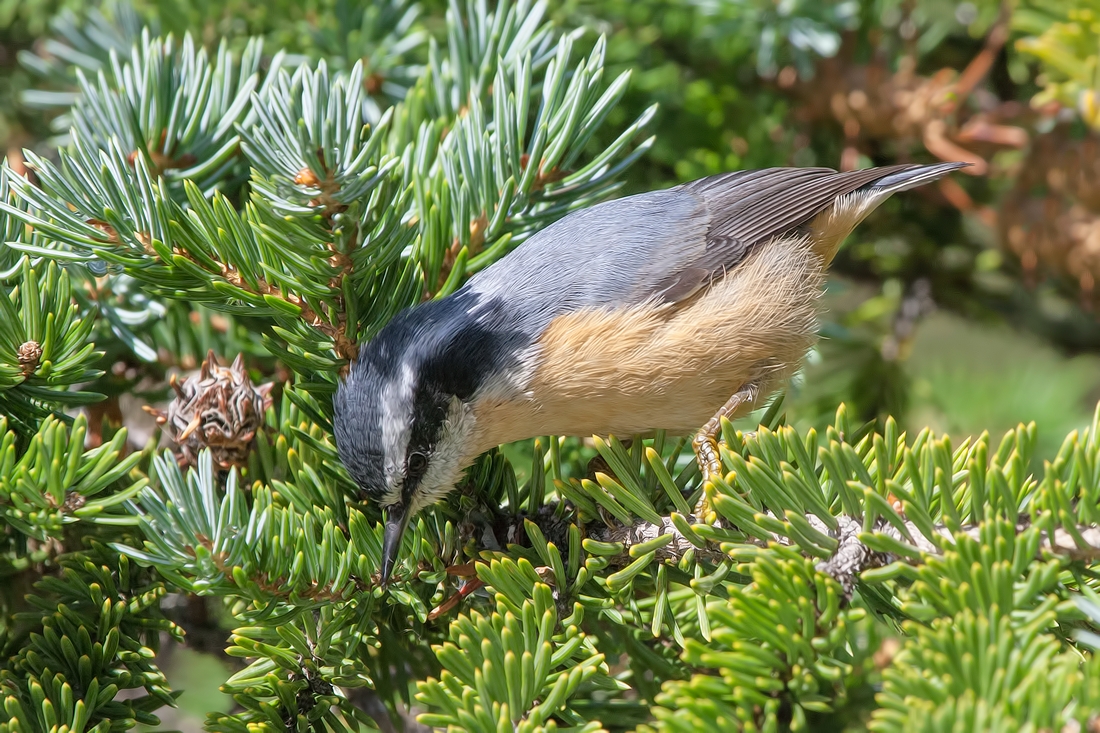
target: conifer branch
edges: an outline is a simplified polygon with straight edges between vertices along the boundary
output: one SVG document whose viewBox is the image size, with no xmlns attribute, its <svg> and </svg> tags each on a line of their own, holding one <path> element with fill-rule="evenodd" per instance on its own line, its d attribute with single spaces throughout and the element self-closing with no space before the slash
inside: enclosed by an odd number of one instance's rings
<svg viewBox="0 0 1100 733">
<path fill-rule="evenodd" d="M 483 455 L 448 501 L 422 511 L 408 528 L 390 583 L 381 584 L 382 514 L 345 472 L 333 443 L 329 401 L 339 371 L 401 308 L 448 294 L 554 220 L 616 193 L 624 170 L 651 149 L 651 73 L 639 98 L 610 66 L 626 57 L 618 22 L 611 41 L 553 25 L 545 0 L 450 0 L 443 18 L 403 0 L 337 4 L 312 32 L 229 39 L 207 48 L 190 34 L 164 35 L 125 4 L 58 18 L 54 38 L 21 57 L 47 88 L 24 99 L 56 116 L 58 153 L 26 153 L 0 172 L 0 649 L 0 733 L 101 732 L 157 723 L 155 712 L 176 698 L 156 664 L 158 640 L 186 638 L 161 612 L 166 595 L 215 596 L 233 625 L 226 653 L 240 662 L 223 687 L 238 708 L 206 718 L 209 731 L 357 730 L 411 722 L 456 730 L 748 730 L 825 727 L 868 711 L 875 731 L 1001 729 L 1063 730 L 1090 725 L 1100 700 L 1100 604 L 1095 577 L 1100 554 L 1100 414 L 1040 465 L 1035 425 L 958 442 L 927 430 L 907 437 L 894 421 L 856 426 L 844 405 L 821 431 L 785 427 L 777 400 L 750 434 L 722 424 L 722 475 L 704 486 L 688 443 L 665 437 L 542 438 Z M 853 124 L 875 125 L 876 100 L 852 95 L 844 59 L 820 66 L 845 40 L 879 34 L 845 5 L 757 1 L 680 6 L 652 27 L 671 34 L 682 19 L 700 45 L 685 55 L 763 75 L 747 108 L 743 73 L 717 85 L 710 103 L 665 118 L 713 129 L 723 153 L 686 156 L 678 138 L 662 154 L 679 175 L 769 165 L 794 153 L 772 112 L 814 70 L 813 92 L 843 125 L 854 156 Z M 174 398 L 159 415 L 182 446 L 180 456 L 157 450 L 126 404 Z M 1075 71 L 1048 75 L 1047 100 L 1084 100 L 1079 115 L 1091 125 L 1088 80 Z M 1019 47 L 1045 63 L 1059 39 L 1093 37 L 1074 19 Z M 705 493 L 719 520 L 698 523 L 691 510 Z M 693 70 L 685 99 L 718 80 Z M 71 418 L 72 408 L 103 396 L 105 409 Z M 905 22 L 924 32 L 919 2 Z M 273 0 L 267 17 L 299 12 Z M 297 45 L 271 55 L 273 37 Z"/>
</svg>

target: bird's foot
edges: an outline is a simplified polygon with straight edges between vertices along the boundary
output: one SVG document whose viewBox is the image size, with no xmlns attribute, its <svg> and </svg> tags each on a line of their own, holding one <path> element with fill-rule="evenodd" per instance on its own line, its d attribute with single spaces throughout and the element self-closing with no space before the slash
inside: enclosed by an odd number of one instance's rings
<svg viewBox="0 0 1100 733">
<path fill-rule="evenodd" d="M 711 499 L 715 490 L 713 480 L 717 477 L 722 477 L 722 468 L 717 440 L 715 436 L 709 434 L 705 431 L 700 431 L 693 440 L 693 447 L 703 478 L 703 491 L 694 511 L 695 516 L 698 521 L 713 525 L 716 519 L 716 515 L 711 505 Z"/>
<path fill-rule="evenodd" d="M 736 392 L 700 430 L 694 437 L 692 444 L 703 478 L 703 493 L 695 509 L 696 520 L 710 524 L 715 524 L 717 516 L 712 507 L 712 499 L 715 491 L 714 480 L 724 477 L 717 438 L 721 430 L 722 418 L 731 419 L 747 405 L 751 406 L 755 402 L 759 392 L 758 385 L 749 383 Z"/>
</svg>

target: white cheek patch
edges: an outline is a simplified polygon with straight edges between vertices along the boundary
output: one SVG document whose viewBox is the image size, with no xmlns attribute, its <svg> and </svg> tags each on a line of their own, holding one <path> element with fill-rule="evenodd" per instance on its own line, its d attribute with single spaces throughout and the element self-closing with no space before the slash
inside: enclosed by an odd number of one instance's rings
<svg viewBox="0 0 1100 733">
<path fill-rule="evenodd" d="M 404 458 L 409 442 L 412 424 L 415 383 L 415 374 L 408 363 L 402 365 L 400 379 L 390 385 L 382 392 L 382 423 L 381 427 L 384 456 L 384 470 L 387 487 L 382 504 L 387 505 L 399 502 L 401 498 L 404 475 Z"/>
<path fill-rule="evenodd" d="M 428 467 L 417 489 L 408 511 L 414 513 L 446 496 L 455 486 L 462 474 L 469 464 L 467 449 L 475 421 L 471 408 L 456 397 L 453 397 L 449 406 L 448 415 L 429 461 Z"/>
</svg>

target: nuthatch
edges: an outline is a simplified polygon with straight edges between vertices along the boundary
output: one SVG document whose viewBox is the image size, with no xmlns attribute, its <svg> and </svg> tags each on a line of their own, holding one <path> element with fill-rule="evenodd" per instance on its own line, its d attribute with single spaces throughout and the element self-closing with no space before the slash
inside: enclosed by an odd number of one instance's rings
<svg viewBox="0 0 1100 733">
<path fill-rule="evenodd" d="M 389 578 L 406 525 L 419 510 L 447 495 L 479 454 L 500 444 L 538 436 L 633 435 L 663 429 L 672 434 L 690 435 L 705 479 L 722 473 L 716 440 L 722 417 L 733 419 L 748 412 L 795 371 L 816 338 L 817 303 L 825 269 L 852 228 L 891 195 L 935 180 L 966 164 L 901 165 L 839 173 L 825 168 L 778 168 L 720 174 L 667 189 L 619 199 L 576 212 L 545 228 L 449 296 L 402 311 L 363 348 L 336 392 L 334 428 L 339 457 L 359 486 L 386 510 L 382 578 Z"/>
</svg>

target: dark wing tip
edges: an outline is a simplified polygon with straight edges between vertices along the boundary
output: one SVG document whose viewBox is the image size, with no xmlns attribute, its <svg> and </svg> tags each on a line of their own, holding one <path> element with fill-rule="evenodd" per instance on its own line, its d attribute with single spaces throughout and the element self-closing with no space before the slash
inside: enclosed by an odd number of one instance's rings
<svg viewBox="0 0 1100 733">
<path fill-rule="evenodd" d="M 937 164 L 913 166 L 886 176 L 868 184 L 865 188 L 878 191 L 888 191 L 892 193 L 911 189 L 928 183 L 938 179 L 954 171 L 974 165 L 968 162 L 946 162 Z"/>
</svg>

